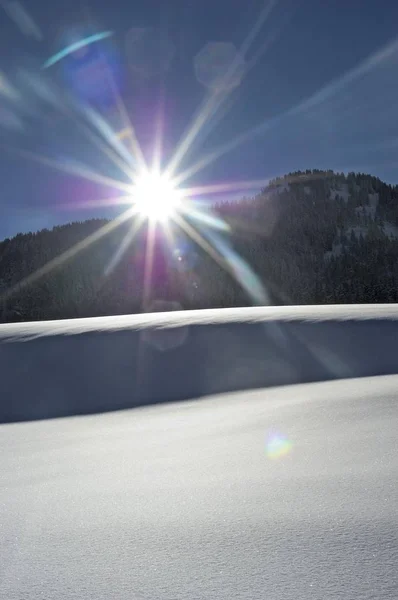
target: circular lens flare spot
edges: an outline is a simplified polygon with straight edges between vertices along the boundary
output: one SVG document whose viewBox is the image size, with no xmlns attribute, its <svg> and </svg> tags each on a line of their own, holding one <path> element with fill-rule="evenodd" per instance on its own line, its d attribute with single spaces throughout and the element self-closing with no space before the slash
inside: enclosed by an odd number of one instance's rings
<svg viewBox="0 0 398 600">
<path fill-rule="evenodd" d="M 275 459 L 285 456 L 291 452 L 292 446 L 291 441 L 281 434 L 273 434 L 268 436 L 266 447 L 266 451 L 268 458 Z"/>
<path fill-rule="evenodd" d="M 133 196 L 135 205 L 139 213 L 151 220 L 162 221 L 166 220 L 172 216 L 178 208 L 182 200 L 181 193 L 173 184 L 167 176 L 154 172 L 147 172 L 138 177 L 134 189 Z"/>
</svg>

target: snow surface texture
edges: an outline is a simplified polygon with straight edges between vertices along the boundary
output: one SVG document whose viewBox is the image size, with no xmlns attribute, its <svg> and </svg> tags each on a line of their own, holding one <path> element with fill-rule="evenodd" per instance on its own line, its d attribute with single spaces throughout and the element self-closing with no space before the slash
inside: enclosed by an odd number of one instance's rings
<svg viewBox="0 0 398 600">
<path fill-rule="evenodd" d="M 350 306 L 271 307 L 267 308 L 212 310 L 109 317 L 36 323 L 9 324 L 0 326 L 0 423 L 99 412 L 167 401 L 180 401 L 212 394 L 280 385 L 375 375 L 398 374 L 398 307 L 394 305 Z"/>
<path fill-rule="evenodd" d="M 377 207 L 379 203 L 379 194 L 375 192 L 368 194 L 369 204 L 367 205 L 356 207 L 355 211 L 359 219 L 360 224 L 354 227 L 347 228 L 344 232 L 349 241 L 352 231 L 358 241 L 361 237 L 366 238 L 369 233 L 369 226 L 361 223 L 366 217 L 375 222 Z M 379 227 L 380 233 L 384 233 L 389 239 L 398 239 L 398 228 L 385 220 Z M 332 245 L 332 249 L 324 253 L 325 260 L 330 260 L 331 258 L 341 256 L 344 250 L 338 236 L 334 241 Z M 335 200 L 338 195 L 347 203 L 350 196 L 347 184 L 343 184 L 339 189 L 330 191 L 330 198 Z M 359 189 L 359 186 L 355 186 Z"/>
<path fill-rule="evenodd" d="M 392 239 L 398 239 L 398 227 L 388 222 L 384 222 L 383 225 L 383 230 L 386 236 L 387 236 Z"/>
<path fill-rule="evenodd" d="M 330 190 L 330 197 L 333 201 L 338 196 L 343 199 L 346 204 L 348 201 L 350 196 L 348 188 L 348 184 L 344 183 L 337 189 L 334 189 Z"/>
<path fill-rule="evenodd" d="M 396 600 L 398 587 L 398 540 L 397 375 L 282 387 L 220 396 L 199 401 L 158 406 L 91 416 L 4 425 L 0 427 L 1 476 L 0 495 L 0 597 L 9 600 L 111 600 L 214 600 Z M 384 324 L 394 328 L 394 322 L 358 321 L 358 325 L 368 331 L 368 345 L 377 349 L 384 336 L 386 345 L 390 343 Z M 366 342 L 355 330 L 354 321 L 334 323 L 352 330 L 355 343 Z M 376 326 L 384 330 L 373 340 Z M 102 377 L 92 366 L 90 376 Z M 36 341 L 50 344 L 50 337 Z"/>
</svg>

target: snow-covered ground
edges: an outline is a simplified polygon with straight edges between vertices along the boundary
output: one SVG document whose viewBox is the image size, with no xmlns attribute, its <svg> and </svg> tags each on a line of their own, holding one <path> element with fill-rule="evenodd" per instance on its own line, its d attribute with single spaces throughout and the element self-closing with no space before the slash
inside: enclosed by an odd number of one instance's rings
<svg viewBox="0 0 398 600">
<path fill-rule="evenodd" d="M 157 406 L 100 415 L 7 425 L 0 427 L 1 476 L 0 497 L 0 597 L 8 600 L 89 599 L 242 600 L 270 598 L 277 600 L 374 600 L 396 600 L 398 585 L 398 528 L 396 510 L 398 503 L 397 414 L 398 376 L 292 386 L 226 395 L 195 402 Z"/>
<path fill-rule="evenodd" d="M 348 598 L 396 600 L 398 585 L 397 459 L 398 399 L 398 306 L 285 307 L 204 311 L 0 326 L 1 420 L 25 419 L 133 406 L 163 400 L 192 400 L 107 413 L 0 425 L 0 597 L 8 600 L 69 599 L 207 599 L 344 600 Z"/>
<path fill-rule="evenodd" d="M 379 203 L 379 193 L 375 192 L 373 193 L 369 193 L 369 204 L 372 209 L 374 212 L 375 214 L 378 205 Z"/>
<path fill-rule="evenodd" d="M 124 408 L 156 402 L 182 400 L 212 394 L 252 388 L 335 378 L 398 373 L 398 355 L 395 348 L 398 335 L 398 307 L 390 305 L 380 306 L 271 307 L 267 308 L 195 311 L 50 322 L 0 325 L 0 422 L 79 414 Z"/>
<path fill-rule="evenodd" d="M 377 208 L 379 203 L 379 194 L 375 192 L 376 193 L 368 193 L 369 200 L 369 204 L 361 206 L 355 208 L 355 212 L 360 216 L 365 216 L 369 217 L 374 220 L 376 215 Z"/>
<path fill-rule="evenodd" d="M 387 236 L 392 239 L 398 239 L 398 227 L 388 222 L 384 222 L 383 225 L 383 230 L 386 236 Z"/>
<path fill-rule="evenodd" d="M 333 243 L 332 250 L 324 252 L 324 260 L 329 260 L 333 257 L 340 257 L 343 251 L 343 245 L 340 243 Z"/>
<path fill-rule="evenodd" d="M 344 183 L 343 183 L 336 189 L 331 189 L 330 192 L 330 199 L 335 200 L 337 195 L 338 196 L 343 199 L 343 201 L 347 203 L 350 196 L 350 194 L 348 188 L 348 184 Z"/>
<path fill-rule="evenodd" d="M 272 193 L 277 194 L 282 194 L 282 193 L 290 191 L 290 183 L 289 185 L 288 181 L 281 181 L 276 184 L 275 185 L 272 190 Z"/>
<path fill-rule="evenodd" d="M 346 232 L 347 237 L 350 239 L 351 234 L 353 233 L 356 239 L 359 240 L 361 236 L 366 237 L 368 234 L 368 228 L 361 226 L 356 226 L 347 229 Z"/>
</svg>

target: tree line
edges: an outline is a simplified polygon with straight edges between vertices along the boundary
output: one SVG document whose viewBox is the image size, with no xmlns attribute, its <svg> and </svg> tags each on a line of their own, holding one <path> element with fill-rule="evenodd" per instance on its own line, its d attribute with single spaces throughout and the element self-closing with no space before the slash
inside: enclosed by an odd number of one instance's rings
<svg viewBox="0 0 398 600">
<path fill-rule="evenodd" d="M 0 242 L 0 322 L 56 319 L 146 312 L 153 309 L 156 300 L 171 302 L 184 309 L 244 306 L 261 303 L 253 291 L 258 281 L 265 292 L 263 303 L 282 304 L 377 303 L 398 302 L 398 188 L 367 174 L 357 173 L 342 174 L 331 171 L 308 170 L 296 172 L 273 180 L 256 196 L 233 202 L 221 202 L 203 211 L 202 219 L 187 210 L 184 216 L 186 227 L 172 226 L 168 236 L 159 227 L 153 241 L 152 260 L 148 259 L 148 227 L 144 225 L 137 235 L 133 235 L 132 223 L 128 221 L 116 227 L 106 219 L 94 219 L 18 235 Z"/>
</svg>

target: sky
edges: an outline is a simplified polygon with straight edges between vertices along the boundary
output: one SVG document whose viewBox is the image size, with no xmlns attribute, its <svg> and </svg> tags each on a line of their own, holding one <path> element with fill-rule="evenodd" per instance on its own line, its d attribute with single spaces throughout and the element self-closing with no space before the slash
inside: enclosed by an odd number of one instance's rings
<svg viewBox="0 0 398 600">
<path fill-rule="evenodd" d="M 398 184 L 398 2 L 391 0 L 112 0 L 55 2 L 47 0 L 1 0 L 0 7 L 0 176 L 2 184 L 0 238 L 86 218 L 115 216 L 126 208 L 117 201 L 142 165 L 160 164 L 164 170 L 172 165 L 182 187 L 196 188 L 198 200 L 233 199 L 256 192 L 269 179 L 298 169 L 319 168 L 371 173 L 390 183 Z M 63 56 L 57 53 L 85 39 L 92 42 Z M 132 130 L 139 145 L 133 145 Z M 94 38 L 104 31 L 103 40 Z M 225 191 L 216 193 L 215 184 Z M 52 56 L 60 59 L 49 65 Z"/>
</svg>

